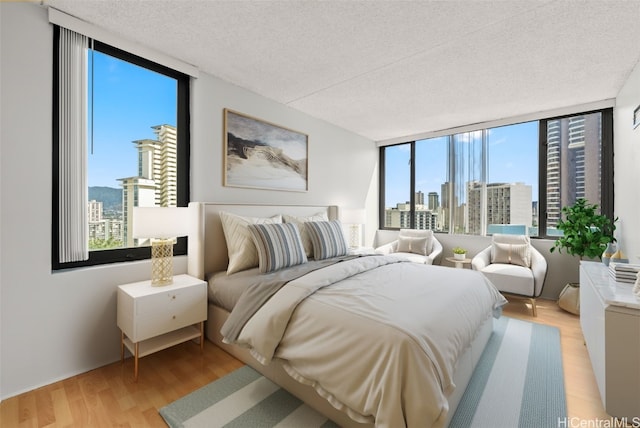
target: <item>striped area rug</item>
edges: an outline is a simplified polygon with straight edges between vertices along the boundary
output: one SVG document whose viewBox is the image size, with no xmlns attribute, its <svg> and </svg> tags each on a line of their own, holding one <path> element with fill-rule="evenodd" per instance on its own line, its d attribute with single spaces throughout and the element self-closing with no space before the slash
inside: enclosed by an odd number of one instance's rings
<svg viewBox="0 0 640 428">
<path fill-rule="evenodd" d="M 494 331 L 449 426 L 457 428 L 476 427 L 480 428 L 553 427 L 566 417 L 566 407 L 559 332 L 556 328 L 509 318 L 504 316 L 494 322 Z M 160 413 L 171 428 L 186 427 L 241 427 L 336 427 L 336 425 L 249 367 L 246 366 L 160 409 Z"/>
</svg>

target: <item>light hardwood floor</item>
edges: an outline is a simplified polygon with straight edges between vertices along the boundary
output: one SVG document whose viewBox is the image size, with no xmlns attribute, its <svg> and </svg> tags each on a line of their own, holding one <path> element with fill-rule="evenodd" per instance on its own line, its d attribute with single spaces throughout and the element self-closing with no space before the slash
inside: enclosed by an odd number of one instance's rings
<svg viewBox="0 0 640 428">
<path fill-rule="evenodd" d="M 23 427 L 165 427 L 157 409 L 244 365 L 207 341 L 201 354 L 198 344 L 189 342 L 140 359 L 140 371 L 138 383 L 133 381 L 133 362 L 130 357 L 123 364 L 119 362 L 4 400 L 0 405 L 0 426 L 4 428 Z M 556 326 L 561 329 L 561 336 L 568 415 L 583 420 L 610 419 L 603 409 L 588 355 L 584 345 L 578 317 L 562 311 L 554 302 L 542 300 L 538 301 L 538 317 L 532 318 L 530 309 L 522 302 L 514 300 L 505 307 L 505 315 L 530 321 Z"/>
</svg>

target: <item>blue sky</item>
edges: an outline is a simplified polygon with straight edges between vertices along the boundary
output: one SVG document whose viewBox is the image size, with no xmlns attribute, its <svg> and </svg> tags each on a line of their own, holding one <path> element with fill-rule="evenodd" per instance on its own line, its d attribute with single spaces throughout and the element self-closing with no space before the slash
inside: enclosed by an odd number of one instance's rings
<svg viewBox="0 0 640 428">
<path fill-rule="evenodd" d="M 522 182 L 532 186 L 533 201 L 537 201 L 538 185 L 538 122 L 534 121 L 491 129 L 488 136 L 488 182 Z M 420 141 L 416 145 L 416 190 L 426 193 L 435 192 L 441 195 L 441 185 L 447 181 L 447 136 Z M 385 206 L 390 207 L 409 200 L 410 167 L 409 162 L 410 157 L 409 144 L 386 149 L 386 183 Z"/>
<path fill-rule="evenodd" d="M 156 139 L 151 126 L 166 124 L 176 126 L 177 82 L 173 79 L 101 53 L 94 52 L 94 105 L 93 154 L 89 153 L 89 186 L 104 186 L 120 188 L 119 178 L 137 176 L 137 151 L 132 141 L 144 139 Z M 91 78 L 91 67 L 88 74 Z"/>
</svg>

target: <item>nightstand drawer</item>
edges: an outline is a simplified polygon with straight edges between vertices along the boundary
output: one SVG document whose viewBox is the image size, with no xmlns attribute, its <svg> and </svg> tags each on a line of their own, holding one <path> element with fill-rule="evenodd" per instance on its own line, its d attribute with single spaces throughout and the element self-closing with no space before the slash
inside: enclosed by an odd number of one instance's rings
<svg viewBox="0 0 640 428">
<path fill-rule="evenodd" d="M 206 287 L 200 286 L 191 287 L 174 290 L 169 290 L 146 296 L 136 299 L 136 317 L 143 317 L 149 314 L 156 314 L 159 312 L 179 312 L 188 310 L 190 306 L 206 301 Z"/>
<path fill-rule="evenodd" d="M 156 306 L 154 311 L 145 311 L 139 314 L 136 320 L 136 326 L 133 340 L 138 341 L 163 334 L 190 325 L 200 322 L 206 319 L 207 314 L 206 301 L 206 288 L 203 293 L 199 293 L 198 298 L 190 294 L 188 299 L 183 296 L 176 296 L 163 306 Z"/>
</svg>

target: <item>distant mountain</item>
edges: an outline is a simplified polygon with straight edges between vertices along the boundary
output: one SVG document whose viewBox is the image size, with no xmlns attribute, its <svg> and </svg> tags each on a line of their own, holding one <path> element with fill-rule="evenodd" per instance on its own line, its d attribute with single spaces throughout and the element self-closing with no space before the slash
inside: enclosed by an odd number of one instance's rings
<svg viewBox="0 0 640 428">
<path fill-rule="evenodd" d="M 123 189 L 99 186 L 90 186 L 88 190 L 88 196 L 89 200 L 101 201 L 103 204 L 103 211 L 122 211 L 122 190 Z"/>
</svg>

